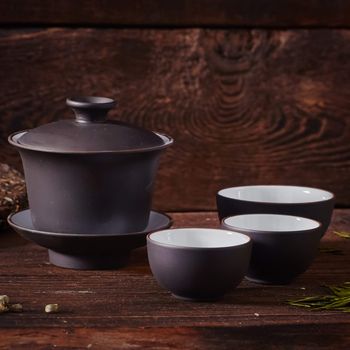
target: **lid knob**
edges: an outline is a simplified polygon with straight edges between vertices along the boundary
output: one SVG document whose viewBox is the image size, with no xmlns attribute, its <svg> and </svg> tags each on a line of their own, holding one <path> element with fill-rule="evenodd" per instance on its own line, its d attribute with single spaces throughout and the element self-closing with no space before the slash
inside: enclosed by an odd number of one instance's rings
<svg viewBox="0 0 350 350">
<path fill-rule="evenodd" d="M 101 122 L 105 121 L 109 110 L 115 106 L 115 101 L 112 99 L 104 97 L 86 96 L 76 97 L 67 98 L 66 103 L 69 107 L 71 107 L 75 115 L 76 122 L 82 123 Z"/>
</svg>

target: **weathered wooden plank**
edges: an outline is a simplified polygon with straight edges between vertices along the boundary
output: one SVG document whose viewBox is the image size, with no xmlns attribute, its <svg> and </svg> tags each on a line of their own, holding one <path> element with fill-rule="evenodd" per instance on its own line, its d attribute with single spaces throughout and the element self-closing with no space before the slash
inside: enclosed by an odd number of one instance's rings
<svg viewBox="0 0 350 350">
<path fill-rule="evenodd" d="M 342 250 L 342 255 L 320 253 L 309 270 L 289 286 L 272 286 L 258 285 L 245 281 L 218 303 L 190 303 L 177 300 L 166 291 L 160 288 L 153 278 L 147 263 L 146 250 L 142 248 L 134 252 L 130 265 L 122 269 L 114 271 L 75 271 L 53 267 L 47 263 L 47 251 L 31 244 L 23 244 L 22 240 L 15 241 L 10 233 L 1 236 L 0 245 L 0 293 L 10 295 L 13 301 L 22 303 L 25 310 L 22 314 L 0 314 L 0 327 L 7 335 L 7 330 L 20 327 L 30 329 L 37 328 L 72 329 L 84 327 L 92 328 L 135 327 L 228 327 L 236 328 L 264 326 L 281 326 L 293 329 L 292 325 L 304 325 L 308 327 L 312 325 L 319 330 L 335 329 L 345 324 L 350 327 L 350 315 L 343 313 L 326 311 L 322 312 L 313 312 L 288 306 L 285 300 L 323 293 L 322 284 L 340 284 L 349 280 L 350 264 L 350 246 L 348 241 L 333 234 L 333 230 L 349 230 L 350 222 L 350 210 L 337 210 L 332 226 L 320 246 Z M 218 227 L 217 213 L 173 213 L 175 226 L 187 226 Z M 54 315 L 46 315 L 43 310 L 46 303 L 60 303 L 61 313 Z M 299 332 L 297 326 L 294 331 Z"/>
<path fill-rule="evenodd" d="M 132 328 L 109 328 L 105 329 L 97 328 L 93 330 L 84 328 L 73 329 L 68 326 L 62 329 L 43 328 L 39 331 L 31 329 L 17 329 L 6 330 L 6 338 L 0 337 L 0 349 L 6 350 L 11 349 L 49 349 L 53 348 L 76 349 L 102 349 L 106 350 L 113 349 L 179 349 L 207 350 L 256 349 L 262 350 L 279 349 L 296 349 L 319 350 L 328 349 L 347 350 L 350 344 L 349 324 L 330 324 L 326 327 L 310 324 L 297 325 L 241 327 L 236 328 L 228 327 L 172 327 L 152 328 L 148 327 Z"/>
<path fill-rule="evenodd" d="M 350 32 L 346 30 L 301 30 L 295 31 L 178 29 L 168 30 L 57 29 L 5 30 L 0 31 L 0 84 L 2 92 L 0 96 L 0 145 L 2 149 L 0 160 L 20 166 L 19 156 L 6 142 L 7 135 L 13 131 L 34 126 L 64 117 L 71 117 L 64 103 L 66 96 L 74 94 L 95 94 L 115 97 L 121 103 L 111 116 L 171 134 L 177 143 L 165 153 L 161 166 L 155 198 L 155 207 L 166 210 L 215 209 L 215 191 L 226 186 L 250 184 L 294 184 L 321 187 L 335 192 L 338 206 L 350 206 L 350 188 L 348 184 L 350 176 L 350 80 L 346 78 L 350 73 Z"/>
<path fill-rule="evenodd" d="M 319 26 L 330 27 L 349 26 L 350 22 L 348 14 L 350 10 L 350 3 L 345 0 L 310 0 L 306 1 L 300 0 L 286 0 L 282 1 L 274 0 L 186 0 L 169 1 L 157 0 L 135 0 L 131 1 L 115 0 L 106 0 L 102 1 L 96 0 L 62 0 L 58 1 L 52 0 L 1 0 L 0 5 L 0 20 L 2 24 L 59 25 L 86 25 L 149 26 L 244 26 L 291 27 Z"/>
</svg>

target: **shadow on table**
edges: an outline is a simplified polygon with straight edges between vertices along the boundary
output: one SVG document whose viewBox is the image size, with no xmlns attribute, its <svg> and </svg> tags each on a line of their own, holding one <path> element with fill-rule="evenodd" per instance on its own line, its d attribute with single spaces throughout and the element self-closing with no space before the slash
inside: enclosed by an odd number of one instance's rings
<svg viewBox="0 0 350 350">
<path fill-rule="evenodd" d="M 4 230 L 0 231 L 0 249 L 24 245 L 29 243 L 28 241 L 24 239 L 13 231 L 11 228 L 5 228 Z"/>
<path fill-rule="evenodd" d="M 275 349 L 337 349 L 347 349 L 350 341 L 349 323 L 312 324 L 308 323 L 304 324 L 288 324 L 280 325 L 277 321 L 275 325 L 264 325 L 243 327 L 235 328 L 231 327 L 201 328 L 197 335 L 202 340 L 203 345 L 202 349 L 233 349 L 238 348 L 266 350 Z"/>
</svg>

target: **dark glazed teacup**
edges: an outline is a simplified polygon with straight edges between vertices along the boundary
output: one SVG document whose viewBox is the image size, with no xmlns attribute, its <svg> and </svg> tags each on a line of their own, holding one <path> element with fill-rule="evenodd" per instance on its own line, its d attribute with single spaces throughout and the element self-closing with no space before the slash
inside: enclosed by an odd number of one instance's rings
<svg viewBox="0 0 350 350">
<path fill-rule="evenodd" d="M 310 219 L 293 216 L 269 214 L 252 214 L 248 215 L 241 215 L 229 217 L 222 220 L 222 228 L 246 234 L 251 238 L 253 243 L 251 259 L 248 271 L 246 277 L 253 282 L 271 284 L 288 284 L 309 267 L 313 260 L 317 252 L 321 235 L 320 234 L 322 228 L 320 223 Z"/>
<path fill-rule="evenodd" d="M 322 229 L 321 236 L 325 234 L 330 223 L 335 200 L 333 193 L 320 189 L 307 187 L 293 186 L 288 186 L 263 185 L 259 186 L 249 186 L 233 187 L 220 190 L 217 194 L 217 207 L 220 220 L 226 217 L 230 216 L 246 214 L 274 214 L 293 215 L 312 219 L 322 223 Z"/>
<path fill-rule="evenodd" d="M 160 286 L 168 290 L 175 296 L 182 299 L 197 301 L 203 301 L 216 300 L 235 287 L 241 282 L 247 270 L 249 262 L 251 249 L 251 242 L 248 236 L 238 233 L 225 230 L 197 228 L 184 228 L 159 231 L 148 235 L 147 242 L 148 258 L 152 272 Z"/>
</svg>

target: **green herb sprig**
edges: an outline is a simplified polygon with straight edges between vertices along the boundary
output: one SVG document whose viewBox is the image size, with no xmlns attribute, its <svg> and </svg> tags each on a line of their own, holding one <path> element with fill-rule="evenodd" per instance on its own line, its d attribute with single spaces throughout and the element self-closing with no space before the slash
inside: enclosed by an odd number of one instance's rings
<svg viewBox="0 0 350 350">
<path fill-rule="evenodd" d="M 342 238 L 350 239 L 350 232 L 342 231 L 334 231 L 335 234 Z"/>
<path fill-rule="evenodd" d="M 341 286 L 325 286 L 328 290 L 329 294 L 325 295 L 321 295 L 308 297 L 296 300 L 289 300 L 287 304 L 294 306 L 307 308 L 315 310 L 333 310 L 346 312 L 350 312 L 350 282 L 346 282 Z"/>
</svg>

